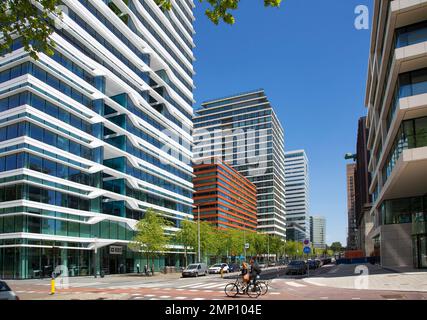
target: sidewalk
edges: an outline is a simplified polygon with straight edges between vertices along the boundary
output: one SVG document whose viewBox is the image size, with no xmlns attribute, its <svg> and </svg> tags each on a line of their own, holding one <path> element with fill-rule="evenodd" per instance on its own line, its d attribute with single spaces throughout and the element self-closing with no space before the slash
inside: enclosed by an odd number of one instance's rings
<svg viewBox="0 0 427 320">
<path fill-rule="evenodd" d="M 359 265 L 340 265 L 333 267 L 327 272 L 319 275 L 303 279 L 303 281 L 313 285 L 340 288 L 352 289 L 375 290 L 411 291 L 427 292 L 427 272 L 418 270 L 417 272 L 405 272 L 405 270 L 413 271 L 413 269 L 408 269 L 402 268 L 400 273 L 394 272 L 389 268 L 383 268 L 377 265 L 365 264 Z M 362 274 L 359 273 L 362 269 Z"/>
</svg>

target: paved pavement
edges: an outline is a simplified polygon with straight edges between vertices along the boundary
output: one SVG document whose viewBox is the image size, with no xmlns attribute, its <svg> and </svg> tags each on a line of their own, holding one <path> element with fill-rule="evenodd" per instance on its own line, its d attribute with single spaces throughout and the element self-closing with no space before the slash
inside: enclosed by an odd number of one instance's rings
<svg viewBox="0 0 427 320">
<path fill-rule="evenodd" d="M 22 300 L 95 300 L 99 299 L 118 300 L 216 300 L 251 299 L 247 296 L 240 296 L 236 298 L 228 298 L 224 292 L 225 285 L 233 280 L 214 275 L 195 278 L 180 278 L 180 274 L 168 274 L 149 277 L 131 275 L 109 276 L 102 278 L 82 277 L 69 279 L 69 288 L 58 289 L 55 295 L 50 295 L 50 280 L 24 280 L 8 281 L 9 284 Z M 300 277 L 281 276 L 271 280 L 268 294 L 258 299 L 281 300 L 363 300 L 367 299 L 374 300 L 427 300 L 427 292 L 412 292 L 372 290 L 360 290 L 344 288 L 337 289 L 332 287 L 311 283 L 312 279 L 320 279 L 324 278 L 333 279 L 341 278 L 332 274 L 342 275 L 341 270 L 330 273 L 335 267 L 325 267 L 312 272 L 313 278 L 307 279 Z"/>
<path fill-rule="evenodd" d="M 302 280 L 308 284 L 336 288 L 354 289 L 375 290 L 384 290 L 420 292 L 427 292 L 427 272 L 420 271 L 412 272 L 404 272 L 396 273 L 389 269 L 380 268 L 380 266 L 368 264 L 363 264 L 359 265 L 350 265 L 326 266 L 323 270 L 312 277 Z"/>
</svg>

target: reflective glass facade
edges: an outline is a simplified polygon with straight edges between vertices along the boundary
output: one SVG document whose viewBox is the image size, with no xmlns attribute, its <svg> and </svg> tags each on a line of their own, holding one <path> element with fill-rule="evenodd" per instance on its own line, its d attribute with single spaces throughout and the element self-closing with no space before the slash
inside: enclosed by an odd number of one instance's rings
<svg viewBox="0 0 427 320">
<path fill-rule="evenodd" d="M 10 52 L 5 52 L 0 58 L 0 278 L 28 278 L 49 276 L 59 264 L 66 266 L 71 276 L 92 275 L 102 270 L 106 273 L 135 272 L 137 262 L 142 266 L 147 263 L 142 252 L 132 252 L 127 246 L 135 234 L 135 225 L 144 215 L 147 208 L 154 208 L 173 224 L 164 231 L 170 235 L 177 231 L 184 219 L 192 219 L 193 193 L 192 145 L 193 83 L 193 38 L 192 16 L 183 13 L 175 1 L 171 12 L 163 13 L 153 0 L 136 0 L 124 1 L 64 0 L 63 23 L 56 26 L 52 37 L 56 43 L 52 57 L 41 53 L 37 61 L 31 59 L 24 50 L 20 39 L 15 39 Z M 155 269 L 168 265 L 176 266 L 183 262 L 182 246 L 171 243 L 169 251 L 155 261 Z M 120 255 L 110 251 L 110 246 L 121 247 Z"/>
<path fill-rule="evenodd" d="M 238 171 L 257 186 L 257 201 L 258 231 L 277 235 L 286 238 L 285 179 L 284 130 L 263 90 L 262 89 L 204 102 L 198 110 L 194 119 L 195 130 L 194 134 L 195 146 L 193 150 L 196 163 L 210 161 L 211 157 L 218 157 Z"/>
</svg>

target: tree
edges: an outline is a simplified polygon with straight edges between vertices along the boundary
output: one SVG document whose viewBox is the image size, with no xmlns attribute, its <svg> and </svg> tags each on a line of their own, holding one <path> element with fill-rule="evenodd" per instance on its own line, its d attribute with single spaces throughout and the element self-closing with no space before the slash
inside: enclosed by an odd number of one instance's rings
<svg viewBox="0 0 427 320">
<path fill-rule="evenodd" d="M 20 37 L 26 50 L 32 58 L 38 59 L 37 53 L 43 52 L 49 55 L 53 54 L 52 48 L 56 44 L 49 37 L 53 32 L 53 20 L 50 15 L 61 17 L 61 11 L 59 7 L 61 0 L 36 0 L 37 6 L 31 0 L 2 0 L 0 3 L 0 54 L 9 51 L 14 37 Z M 206 15 L 216 26 L 221 20 L 228 24 L 235 24 L 235 18 L 229 11 L 238 9 L 239 0 L 199 0 L 200 3 L 207 3 L 211 7 L 205 11 Z M 172 8 L 171 0 L 155 0 L 156 3 L 162 10 L 167 11 Z M 264 0 L 265 7 L 279 7 L 282 0 Z"/>
<path fill-rule="evenodd" d="M 334 253 L 337 252 L 341 252 L 343 248 L 341 243 L 339 242 L 333 242 L 330 247 L 330 251 L 331 249 Z"/>
<path fill-rule="evenodd" d="M 184 252 L 185 264 L 187 267 L 188 263 L 188 250 L 191 248 L 196 246 L 197 242 L 197 227 L 196 223 L 193 222 L 188 220 L 184 220 L 181 225 L 181 229 L 175 233 L 175 241 L 180 244 L 184 247 Z"/>
<path fill-rule="evenodd" d="M 276 255 L 276 257 L 279 257 L 283 255 L 285 250 L 285 243 L 279 236 L 273 235 L 271 236 L 269 236 L 269 245 L 270 253 L 272 253 Z"/>
<path fill-rule="evenodd" d="M 36 6 L 29 0 L 2 0 L 0 3 L 0 34 L 3 34 L 0 38 L 0 52 L 6 52 L 10 51 L 14 37 L 21 37 L 25 49 L 33 59 L 38 59 L 37 52 L 44 52 L 48 54 L 53 54 L 52 47 L 55 43 L 49 37 L 53 32 L 53 20 L 49 18 L 49 14 L 62 15 L 57 8 L 60 2 L 59 0 L 38 0 L 40 6 Z"/>
<path fill-rule="evenodd" d="M 234 24 L 235 20 L 234 16 L 229 11 L 238 9 L 238 5 L 241 0 L 199 0 L 200 3 L 207 3 L 211 6 L 205 12 L 206 16 L 216 25 L 222 20 L 224 22 L 228 24 Z M 170 10 L 172 6 L 171 0 L 154 0 L 163 10 Z M 282 0 L 264 0 L 264 7 L 279 7 Z"/>
<path fill-rule="evenodd" d="M 147 259 L 147 264 L 149 264 L 150 258 L 153 265 L 154 263 L 154 257 L 166 251 L 169 241 L 169 237 L 165 234 L 164 229 L 172 223 L 168 221 L 153 209 L 149 208 L 146 212 L 144 218 L 139 221 L 136 226 L 137 232 L 129 246 L 132 250 L 140 252 L 145 252 Z"/>
</svg>

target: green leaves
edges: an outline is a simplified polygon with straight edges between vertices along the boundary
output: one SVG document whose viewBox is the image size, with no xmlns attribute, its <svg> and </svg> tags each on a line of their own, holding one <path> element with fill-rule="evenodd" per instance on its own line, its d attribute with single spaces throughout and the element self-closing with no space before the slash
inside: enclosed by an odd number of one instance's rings
<svg viewBox="0 0 427 320">
<path fill-rule="evenodd" d="M 210 5 L 210 8 L 206 9 L 205 14 L 214 24 L 218 25 L 222 21 L 226 23 L 231 25 L 235 23 L 235 19 L 233 15 L 230 11 L 237 10 L 240 0 L 199 0 L 200 3 L 206 3 Z M 172 8 L 171 0 L 155 0 L 156 4 L 161 8 L 166 11 Z M 282 0 L 264 0 L 264 7 L 279 7 Z"/>
<path fill-rule="evenodd" d="M 148 209 L 145 214 L 144 218 L 139 221 L 137 225 L 137 232 L 133 240 L 129 246 L 132 250 L 136 251 L 140 251 L 142 250 L 148 254 L 146 255 L 152 256 L 162 252 L 166 251 L 169 240 L 168 236 L 164 232 L 164 228 L 170 225 L 171 223 L 160 215 L 160 214 L 152 209 Z"/>
<path fill-rule="evenodd" d="M 47 54 L 53 54 L 52 48 L 55 44 L 49 37 L 53 31 L 53 20 L 49 18 L 49 14 L 54 13 L 60 15 L 56 7 L 61 2 L 58 0 L 37 0 L 44 8 L 40 10 L 29 0 L 3 0 L 0 4 L 0 32 L 2 36 L 0 39 L 0 53 L 9 52 L 14 38 L 21 38 L 25 49 L 33 59 L 38 59 L 37 52 L 44 52 Z"/>
</svg>

